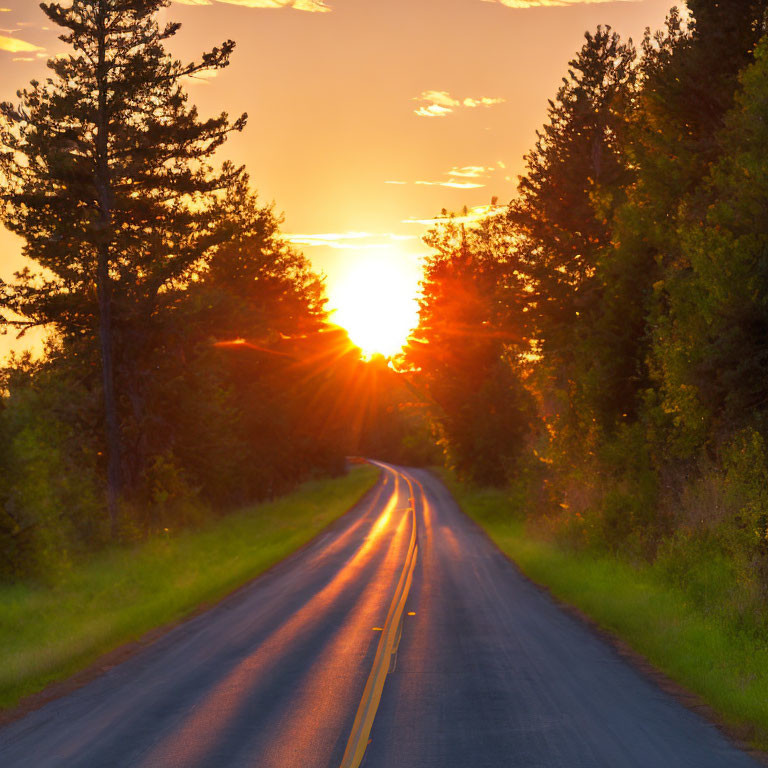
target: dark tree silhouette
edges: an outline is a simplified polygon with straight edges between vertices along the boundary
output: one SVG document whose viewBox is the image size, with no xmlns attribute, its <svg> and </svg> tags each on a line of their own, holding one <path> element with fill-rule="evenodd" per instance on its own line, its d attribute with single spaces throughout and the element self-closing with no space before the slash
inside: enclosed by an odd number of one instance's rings
<svg viewBox="0 0 768 768">
<path fill-rule="evenodd" d="M 579 315 L 587 311 L 597 298 L 598 288 L 595 274 L 599 251 L 611 241 L 611 212 L 617 201 L 616 196 L 632 177 L 622 146 L 626 131 L 626 106 L 630 101 L 635 79 L 634 62 L 637 54 L 631 43 L 624 43 L 608 26 L 585 36 L 586 40 L 577 57 L 570 62 L 568 75 L 548 109 L 548 121 L 538 134 L 535 147 L 526 157 L 527 170 L 520 181 L 519 198 L 509 207 L 509 222 L 518 239 L 518 249 L 524 254 L 536 309 L 537 335 L 544 351 L 567 355 L 572 338 L 570 330 Z"/>
<path fill-rule="evenodd" d="M 202 56 L 198 63 L 184 64 L 171 58 L 163 46 L 180 28 L 175 22 L 160 27 L 155 16 L 168 0 L 74 0 L 70 6 L 59 2 L 41 5 L 50 21 L 65 31 L 61 38 L 72 51 L 49 62 L 51 77 L 19 93 L 20 105 L 3 104 L 0 140 L 5 150 L 0 167 L 5 178 L 3 222 L 25 239 L 24 254 L 44 269 L 38 275 L 24 270 L 13 284 L 2 285 L 2 307 L 12 313 L 4 320 L 23 329 L 33 325 L 51 325 L 64 339 L 99 341 L 108 463 L 108 505 L 114 531 L 117 525 L 117 507 L 122 484 L 120 417 L 116 389 L 121 382 L 134 408 L 141 408 L 133 361 L 161 295 L 174 290 L 211 244 L 217 230 L 207 211 L 209 195 L 232 181 L 241 171 L 230 166 L 215 174 L 207 161 L 231 131 L 243 129 L 245 115 L 231 123 L 226 114 L 202 121 L 183 90 L 183 79 L 202 71 L 226 67 L 235 43 L 229 41 Z"/>
<path fill-rule="evenodd" d="M 521 273 L 514 268 L 514 254 L 503 217 L 493 217 L 469 228 L 448 221 L 424 239 L 436 251 L 426 262 L 418 326 L 408 344 L 405 358 L 414 371 L 414 380 L 432 406 L 435 431 L 450 465 L 464 478 L 500 485 L 515 472 L 517 459 L 524 451 L 532 420 L 532 404 L 519 375 L 519 354 L 528 349 L 527 296 Z"/>
</svg>

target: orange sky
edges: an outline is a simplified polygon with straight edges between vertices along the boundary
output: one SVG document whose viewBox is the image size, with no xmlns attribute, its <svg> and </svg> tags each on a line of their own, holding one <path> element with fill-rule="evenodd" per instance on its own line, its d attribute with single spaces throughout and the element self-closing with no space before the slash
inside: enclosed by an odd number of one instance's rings
<svg viewBox="0 0 768 768">
<path fill-rule="evenodd" d="M 391 262 L 407 299 L 415 291 L 424 221 L 440 211 L 487 204 L 494 195 L 503 203 L 513 197 L 516 177 L 570 57 L 580 47 L 583 33 L 602 22 L 639 41 L 645 26 L 659 27 L 671 2 L 667 0 L 581 2 L 577 0 L 187 0 L 177 1 L 163 14 L 184 24 L 173 43 L 173 52 L 185 60 L 230 37 L 238 43 L 231 66 L 214 78 L 189 85 L 202 114 L 227 109 L 233 116 L 245 111 L 251 116 L 246 130 L 226 144 L 221 155 L 246 164 L 260 196 L 285 214 L 284 229 L 327 277 L 331 298 L 342 290 L 345 277 L 368 258 Z M 0 0 L 0 99 L 7 100 L 33 77 L 45 76 L 45 58 L 63 49 L 34 0 Z M 0 276 L 7 277 L 21 265 L 18 241 L 0 228 Z M 12 345 L 11 337 L 0 337 L 0 356 Z"/>
</svg>

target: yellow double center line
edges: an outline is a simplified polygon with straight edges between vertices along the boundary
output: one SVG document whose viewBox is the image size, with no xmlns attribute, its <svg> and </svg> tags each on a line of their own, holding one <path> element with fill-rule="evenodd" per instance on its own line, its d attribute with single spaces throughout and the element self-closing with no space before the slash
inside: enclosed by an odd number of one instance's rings
<svg viewBox="0 0 768 768">
<path fill-rule="evenodd" d="M 391 603 L 379 642 L 371 671 L 367 680 L 363 695 L 357 711 L 351 732 L 340 768 L 359 768 L 367 747 L 370 733 L 382 693 L 386 677 L 390 669 L 390 665 L 400 639 L 403 613 L 410 588 L 418 551 L 414 493 L 411 480 L 403 474 L 410 490 L 410 510 L 412 514 L 412 531 L 404 566 Z"/>
</svg>

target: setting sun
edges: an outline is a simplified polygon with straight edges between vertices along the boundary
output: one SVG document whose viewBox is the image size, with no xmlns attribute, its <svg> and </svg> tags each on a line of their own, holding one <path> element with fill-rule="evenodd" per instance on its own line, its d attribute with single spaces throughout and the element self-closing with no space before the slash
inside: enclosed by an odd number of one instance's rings
<svg viewBox="0 0 768 768">
<path fill-rule="evenodd" d="M 366 355 L 379 354 L 390 356 L 398 353 L 406 341 L 409 333 L 418 323 L 418 303 L 416 297 L 418 288 L 419 272 L 417 265 L 408 263 L 397 253 L 388 253 L 362 256 L 339 277 L 334 285 L 329 286 L 330 302 L 334 322 L 346 329 L 352 341 L 361 348 Z"/>
</svg>

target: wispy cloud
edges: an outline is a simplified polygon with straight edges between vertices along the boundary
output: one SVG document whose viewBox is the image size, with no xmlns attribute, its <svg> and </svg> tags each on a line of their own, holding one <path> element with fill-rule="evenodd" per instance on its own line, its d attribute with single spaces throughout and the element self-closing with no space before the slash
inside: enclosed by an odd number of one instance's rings
<svg viewBox="0 0 768 768">
<path fill-rule="evenodd" d="M 485 2 L 491 2 L 498 3 L 511 8 L 518 9 L 546 7 L 565 7 L 574 5 L 593 4 L 602 4 L 614 2 L 638 2 L 641 0 L 482 0 Z"/>
<path fill-rule="evenodd" d="M 437 186 L 461 189 L 472 189 L 485 187 L 485 183 L 480 183 L 480 179 L 487 179 L 496 172 L 497 168 L 493 166 L 468 165 L 470 166 L 455 166 L 444 174 L 448 179 L 432 181 L 424 180 L 418 180 L 414 182 L 409 182 L 398 180 L 390 180 L 383 182 L 387 184 L 405 185 L 409 183 L 426 186 Z M 500 162 L 498 167 L 504 167 Z"/>
<path fill-rule="evenodd" d="M 446 91 L 442 91 L 428 90 L 429 91 L 424 91 L 418 99 L 428 101 L 443 107 L 450 108 L 458 106 L 461 102 L 453 97 Z"/>
<path fill-rule="evenodd" d="M 42 51 L 45 49 L 17 38 L 0 35 L 0 51 L 4 51 L 14 53 L 22 53 Z"/>
<path fill-rule="evenodd" d="M 295 10 L 311 12 L 329 12 L 332 8 L 323 0 L 174 0 L 176 3 L 193 6 L 202 6 L 211 5 L 217 2 L 251 8 L 271 9 L 280 8 L 291 8 Z"/>
<path fill-rule="evenodd" d="M 463 182 L 451 180 L 447 181 L 425 181 L 420 180 L 413 182 L 417 185 L 449 187 L 452 188 L 467 189 L 484 187 L 486 185 L 470 182 Z"/>
<path fill-rule="evenodd" d="M 492 204 L 488 205 L 475 206 L 468 209 L 460 215 L 450 214 L 445 214 L 437 217 L 429 218 L 412 218 L 403 220 L 402 223 L 409 224 L 416 224 L 430 226 L 451 222 L 459 224 L 465 223 L 466 224 L 478 221 L 494 216 L 507 210 L 507 206 Z"/>
<path fill-rule="evenodd" d="M 467 178 L 478 178 L 487 176 L 495 170 L 493 167 L 475 166 L 466 166 L 462 167 L 454 167 L 446 174 L 452 177 Z"/>
<path fill-rule="evenodd" d="M 502 98 L 481 97 L 477 98 L 469 97 L 461 99 L 453 97 L 446 91 L 427 90 L 413 100 L 420 103 L 414 111 L 418 116 L 427 117 L 444 117 L 458 109 L 466 108 L 488 107 L 502 103 L 506 100 Z"/>
<path fill-rule="evenodd" d="M 465 98 L 462 102 L 462 106 L 472 108 L 483 106 L 491 106 L 503 103 L 506 99 L 499 98 L 482 97 L 478 99 L 472 98 Z"/>
<path fill-rule="evenodd" d="M 453 109 L 436 104 L 430 104 L 421 106 L 414 110 L 417 115 L 424 117 L 443 117 L 453 112 Z"/>
<path fill-rule="evenodd" d="M 379 249 L 390 248 L 394 242 L 417 239 L 415 235 L 401 235 L 390 233 L 375 233 L 351 231 L 339 233 L 295 234 L 285 235 L 285 239 L 292 244 L 308 247 L 329 247 L 335 249 L 353 249 L 357 250 L 368 249 Z"/>
</svg>

